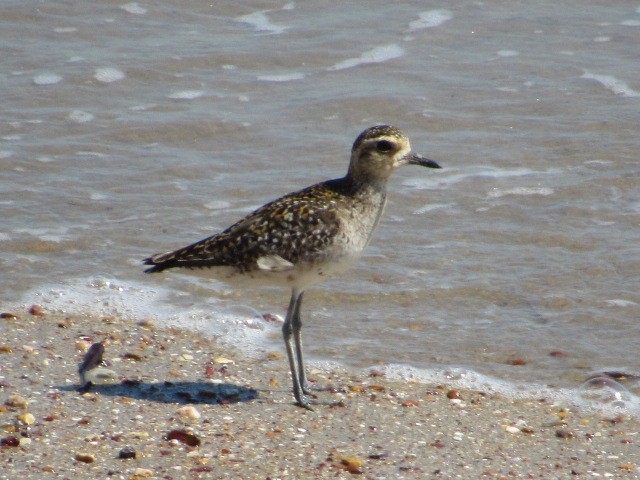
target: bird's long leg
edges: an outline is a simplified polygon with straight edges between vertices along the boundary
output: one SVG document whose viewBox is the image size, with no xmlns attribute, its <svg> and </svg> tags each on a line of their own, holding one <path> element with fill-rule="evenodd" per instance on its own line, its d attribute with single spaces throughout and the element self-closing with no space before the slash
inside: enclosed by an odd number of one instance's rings
<svg viewBox="0 0 640 480">
<path fill-rule="evenodd" d="M 298 297 L 292 317 L 292 322 L 293 336 L 295 344 L 299 382 L 304 393 L 310 395 L 311 393 L 308 385 L 304 363 L 303 350 L 301 339 L 301 330 L 302 324 L 300 316 L 300 310 L 304 292 L 301 292 Z"/>
<path fill-rule="evenodd" d="M 282 330 L 290 367 L 293 386 L 293 392 L 299 406 L 311 410 L 308 399 L 305 397 L 301 380 L 305 381 L 304 366 L 302 360 L 302 352 L 300 346 L 300 331 L 301 325 L 299 315 L 300 305 L 304 292 L 293 289 L 289 306 Z"/>
</svg>

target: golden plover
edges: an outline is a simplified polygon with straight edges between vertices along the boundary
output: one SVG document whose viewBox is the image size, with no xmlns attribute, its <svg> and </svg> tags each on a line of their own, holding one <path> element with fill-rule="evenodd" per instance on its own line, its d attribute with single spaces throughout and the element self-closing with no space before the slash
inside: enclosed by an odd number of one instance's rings
<svg viewBox="0 0 640 480">
<path fill-rule="evenodd" d="M 299 406 L 310 409 L 310 392 L 305 373 L 302 344 L 300 310 L 304 292 L 307 288 L 347 269 L 358 259 L 370 240 L 385 206 L 387 181 L 393 170 L 401 165 L 410 164 L 433 168 L 441 168 L 437 163 L 412 152 L 408 137 L 395 127 L 383 125 L 372 127 L 361 133 L 354 142 L 347 174 L 342 178 L 326 181 L 287 195 L 266 204 L 222 232 L 172 252 L 153 255 L 143 261 L 150 266 L 146 273 L 158 272 L 175 267 L 191 269 L 207 269 L 199 273 L 236 285 L 277 285 L 289 287 L 293 291 L 282 330 L 292 376 L 294 397 Z"/>
</svg>

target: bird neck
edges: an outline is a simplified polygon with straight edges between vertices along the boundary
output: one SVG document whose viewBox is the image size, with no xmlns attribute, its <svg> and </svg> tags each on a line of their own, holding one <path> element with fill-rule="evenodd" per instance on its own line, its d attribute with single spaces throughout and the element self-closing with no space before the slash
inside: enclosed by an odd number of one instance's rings
<svg viewBox="0 0 640 480">
<path fill-rule="evenodd" d="M 354 191 L 369 191 L 386 192 L 386 184 L 387 186 L 388 175 L 380 175 L 381 172 L 356 167 L 352 162 L 349 167 L 347 174 L 344 178 L 345 182 L 351 186 Z"/>
<path fill-rule="evenodd" d="M 353 175 L 349 171 L 346 176 L 341 179 L 342 187 L 343 191 L 349 195 L 354 197 L 363 196 L 370 196 L 373 198 L 378 197 L 382 198 L 386 197 L 386 189 L 387 183 L 386 179 L 381 179 L 377 177 L 364 176 L 360 175 Z"/>
</svg>

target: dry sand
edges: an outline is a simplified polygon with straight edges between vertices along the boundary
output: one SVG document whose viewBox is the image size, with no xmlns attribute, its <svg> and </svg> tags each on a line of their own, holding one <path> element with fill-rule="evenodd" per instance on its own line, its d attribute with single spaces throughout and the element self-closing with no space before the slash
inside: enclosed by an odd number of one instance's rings
<svg viewBox="0 0 640 480">
<path fill-rule="evenodd" d="M 635 419 L 568 410 L 542 399 L 516 400 L 470 391 L 450 391 L 447 386 L 391 381 L 373 372 L 312 371 L 310 376 L 320 385 L 331 384 L 341 391 L 318 393 L 321 399 L 344 402 L 342 406 L 317 406 L 313 412 L 294 407 L 286 359 L 275 351 L 260 361 L 248 361 L 230 347 L 190 331 L 156 328 L 149 322 L 134 323 L 115 318 L 72 317 L 19 313 L 16 318 L 0 318 L 0 479 L 42 478 L 181 479 L 207 478 L 262 479 L 364 478 L 379 479 L 530 478 L 559 479 L 598 477 L 632 479 L 640 477 L 640 423 Z M 97 386 L 84 393 L 79 392 L 78 365 L 92 342 L 104 342 L 106 359 L 118 376 L 114 384 Z"/>
</svg>

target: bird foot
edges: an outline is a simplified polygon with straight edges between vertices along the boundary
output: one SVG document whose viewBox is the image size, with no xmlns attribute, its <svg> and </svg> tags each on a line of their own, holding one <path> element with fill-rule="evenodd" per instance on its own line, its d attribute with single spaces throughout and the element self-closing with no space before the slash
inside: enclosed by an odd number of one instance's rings
<svg viewBox="0 0 640 480">
<path fill-rule="evenodd" d="M 305 409 L 310 411 L 314 411 L 314 408 L 312 406 L 320 405 L 321 406 L 326 406 L 331 408 L 340 407 L 345 407 L 346 405 L 343 400 L 335 401 L 323 401 L 312 399 L 305 397 L 300 398 L 302 399 L 297 399 L 297 406 Z"/>
<path fill-rule="evenodd" d="M 325 401 L 317 400 L 317 395 L 313 392 L 323 392 L 338 393 L 342 391 L 332 386 L 323 386 L 311 385 L 306 382 L 302 388 L 303 395 L 296 396 L 297 405 L 308 410 L 313 411 L 312 405 L 319 405 L 333 407 L 344 407 L 345 403 L 341 400 L 337 401 Z"/>
<path fill-rule="evenodd" d="M 339 393 L 343 391 L 333 386 L 320 386 L 313 384 L 314 385 L 307 383 L 302 386 L 303 393 L 317 399 L 317 397 L 313 392 L 320 392 Z"/>
</svg>

